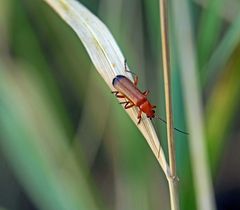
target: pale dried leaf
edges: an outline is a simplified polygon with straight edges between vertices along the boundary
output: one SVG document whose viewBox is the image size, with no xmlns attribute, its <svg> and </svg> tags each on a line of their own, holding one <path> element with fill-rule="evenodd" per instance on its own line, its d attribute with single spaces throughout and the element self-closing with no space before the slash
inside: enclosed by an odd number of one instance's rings
<svg viewBox="0 0 240 210">
<path fill-rule="evenodd" d="M 125 72 L 124 67 L 124 57 L 121 52 L 112 35 L 104 24 L 94 15 L 91 12 L 78 2 L 74 0 L 45 0 L 62 18 L 76 33 L 82 42 L 86 49 L 89 55 L 97 70 L 103 78 L 111 90 L 114 90 L 112 83 L 113 78 L 117 75 L 125 75 L 132 79 L 131 74 Z M 145 119 L 137 126 L 137 108 L 126 110 L 129 115 L 133 121 L 142 133 L 145 138 L 150 146 L 155 156 L 163 169 L 164 172 L 168 177 L 169 173 L 168 164 L 167 164 L 164 153 L 160 144 L 154 128 L 150 120 Z"/>
</svg>

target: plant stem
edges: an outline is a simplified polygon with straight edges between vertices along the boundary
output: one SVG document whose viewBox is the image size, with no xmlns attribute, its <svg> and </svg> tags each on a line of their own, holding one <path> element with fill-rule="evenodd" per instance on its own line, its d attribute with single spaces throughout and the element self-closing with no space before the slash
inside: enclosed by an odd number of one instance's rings
<svg viewBox="0 0 240 210">
<path fill-rule="evenodd" d="M 169 160 L 170 172 L 169 177 L 167 177 L 168 182 L 169 186 L 170 199 L 171 209 L 173 210 L 177 210 L 179 209 L 178 198 L 178 194 L 176 178 L 177 177 L 176 172 L 176 166 L 175 147 L 173 133 L 173 128 L 174 130 L 173 123 L 172 105 L 171 94 L 171 84 L 170 61 L 170 57 L 168 37 L 168 15 L 167 11 L 168 9 L 167 4 L 167 0 L 159 0 L 160 12 L 160 26 L 161 30 L 162 52 L 163 67 L 164 81 L 165 98 L 166 114 L 167 130 L 168 148 Z"/>
</svg>

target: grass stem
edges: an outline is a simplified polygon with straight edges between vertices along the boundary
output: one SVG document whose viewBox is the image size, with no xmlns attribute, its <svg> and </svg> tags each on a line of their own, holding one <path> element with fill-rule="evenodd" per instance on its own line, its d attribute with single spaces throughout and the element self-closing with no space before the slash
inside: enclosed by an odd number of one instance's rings
<svg viewBox="0 0 240 210">
<path fill-rule="evenodd" d="M 170 169 L 170 173 L 168 179 L 170 197 L 171 209 L 173 210 L 177 210 L 179 209 L 178 198 L 177 183 L 175 177 L 177 177 L 176 172 L 176 165 L 175 148 L 173 132 L 174 129 L 173 124 L 172 103 L 171 96 L 171 84 L 170 61 L 170 57 L 168 35 L 168 13 L 167 0 L 161 0 L 159 1 L 160 11 L 160 27 L 161 31 L 162 51 L 163 70 L 164 80 L 165 101 L 166 111 L 167 133 L 168 145 L 169 163 Z"/>
</svg>

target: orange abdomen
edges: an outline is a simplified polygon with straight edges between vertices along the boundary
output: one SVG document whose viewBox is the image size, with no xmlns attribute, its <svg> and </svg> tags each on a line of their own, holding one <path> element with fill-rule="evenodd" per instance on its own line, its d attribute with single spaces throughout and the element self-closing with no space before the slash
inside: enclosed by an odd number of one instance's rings
<svg viewBox="0 0 240 210">
<path fill-rule="evenodd" d="M 114 88 L 122 94 L 135 105 L 138 106 L 139 106 L 147 100 L 146 96 L 135 86 L 131 80 L 126 77 L 122 75 L 117 75 L 113 80 L 112 85 L 113 83 Z"/>
</svg>

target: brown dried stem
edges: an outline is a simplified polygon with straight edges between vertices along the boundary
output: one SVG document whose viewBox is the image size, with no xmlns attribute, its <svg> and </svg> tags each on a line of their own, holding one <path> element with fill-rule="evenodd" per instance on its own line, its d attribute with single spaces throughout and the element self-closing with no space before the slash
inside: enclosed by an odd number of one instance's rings
<svg viewBox="0 0 240 210">
<path fill-rule="evenodd" d="M 165 98 L 166 114 L 167 129 L 168 149 L 169 159 L 170 173 L 168 177 L 167 176 L 169 187 L 170 195 L 171 209 L 173 210 L 177 210 L 179 209 L 178 200 L 178 195 L 176 177 L 177 177 L 176 172 L 176 165 L 175 148 L 173 132 L 174 129 L 173 124 L 172 103 L 171 96 L 171 84 L 170 61 L 170 57 L 168 37 L 168 16 L 167 9 L 168 9 L 166 0 L 161 0 L 159 1 L 160 11 L 160 26 L 161 30 L 162 52 L 163 67 L 164 79 Z"/>
</svg>

